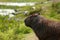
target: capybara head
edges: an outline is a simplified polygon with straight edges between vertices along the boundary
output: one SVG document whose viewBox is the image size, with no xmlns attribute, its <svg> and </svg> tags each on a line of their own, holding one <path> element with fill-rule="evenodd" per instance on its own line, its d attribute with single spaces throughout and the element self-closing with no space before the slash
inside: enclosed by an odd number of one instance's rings
<svg viewBox="0 0 60 40">
<path fill-rule="evenodd" d="M 39 14 L 38 13 L 34 13 L 36 14 L 33 14 L 27 17 L 24 21 L 26 26 L 27 26 L 31 27 L 35 25 L 38 19 Z"/>
</svg>

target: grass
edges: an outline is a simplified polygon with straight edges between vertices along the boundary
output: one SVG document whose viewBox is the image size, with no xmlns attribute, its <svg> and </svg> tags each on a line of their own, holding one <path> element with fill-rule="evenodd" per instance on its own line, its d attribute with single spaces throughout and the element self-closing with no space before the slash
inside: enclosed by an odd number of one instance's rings
<svg viewBox="0 0 60 40">
<path fill-rule="evenodd" d="M 32 32 L 30 28 L 28 28 L 24 25 L 23 21 L 18 21 L 17 18 L 10 18 L 7 16 L 0 16 L 0 40 L 22 40 L 20 39 L 24 38 L 25 34 L 30 34 L 28 33 Z"/>
<path fill-rule="evenodd" d="M 0 9 L 19 9 L 21 7 L 15 6 L 10 6 L 0 5 Z"/>
<path fill-rule="evenodd" d="M 33 31 L 28 27 L 27 28 L 24 24 L 24 19 L 29 15 L 26 16 L 21 13 L 22 14 L 18 14 L 11 18 L 8 17 L 10 16 L 1 16 L 0 14 L 0 40 L 26 40 L 23 38 L 27 38 L 25 39 L 28 40 L 30 38 L 27 36 L 34 35 Z M 60 14 L 56 13 L 58 12 L 54 10 L 54 7 L 53 9 L 51 5 L 50 2 L 48 6 L 46 3 L 46 8 L 47 6 L 46 10 L 42 9 L 41 13 L 43 13 L 41 15 L 45 16 L 47 18 L 55 20 L 60 20 Z M 21 9 L 22 11 L 27 10 L 31 12 L 32 10 L 31 9 L 31 5 L 30 7 L 28 6 L 24 6 L 26 7 L 21 7 Z M 39 4 L 34 6 L 38 9 L 40 9 L 43 5 L 45 8 L 45 4 Z M 14 9 L 14 7 L 9 6 L 11 7 L 7 7 L 4 6 L 0 8 L 13 8 Z M 15 8 L 19 8 L 20 7 L 15 7 Z M 34 37 L 36 36 L 31 36 Z M 33 34 L 30 34 L 31 33 Z M 28 37 L 25 37 L 26 36 Z"/>
<path fill-rule="evenodd" d="M 0 2 L 40 2 L 45 1 L 47 0 L 0 0 Z"/>
</svg>

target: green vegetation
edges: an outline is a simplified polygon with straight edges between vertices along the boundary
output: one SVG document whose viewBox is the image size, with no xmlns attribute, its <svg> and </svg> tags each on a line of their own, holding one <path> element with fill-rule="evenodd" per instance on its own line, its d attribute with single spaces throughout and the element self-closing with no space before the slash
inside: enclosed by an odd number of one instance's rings
<svg viewBox="0 0 60 40">
<path fill-rule="evenodd" d="M 26 34 L 30 34 L 30 33 L 33 33 L 33 31 L 29 27 L 27 27 L 24 25 L 24 20 L 28 15 L 26 16 L 26 15 L 20 13 L 20 14 L 15 15 L 14 17 L 11 18 L 9 18 L 9 16 L 2 16 L 0 15 L 0 40 L 23 40 L 23 38 L 25 38 Z M 15 9 L 19 9 L 23 11 L 25 10 L 28 10 L 30 14 L 30 12 L 39 10 L 40 9 L 42 10 L 40 11 L 41 15 L 45 16 L 46 18 L 48 18 L 48 19 L 52 19 L 52 20 L 60 20 L 60 13 L 59 13 L 60 11 L 59 11 L 60 10 L 60 3 L 54 4 L 53 3 L 47 3 L 47 4 L 44 3 L 44 4 L 38 4 L 34 6 L 36 7 L 36 10 L 33 10 L 31 9 L 32 8 L 32 6 L 24 6 L 24 7 L 12 7 L 10 6 L 10 7 L 6 6 L 1 7 L 1 5 L 0 5 L 0 8 L 11 8 L 14 9 L 15 8 Z M 56 7 L 56 5 L 58 6 Z M 56 11 L 56 10 L 58 10 Z M 3 1 L 3 0 L 2 0 Z M 7 1 L 7 0 L 6 1 Z M 43 7 L 43 8 L 42 7 Z M 59 12 L 58 12 L 59 11 Z M 28 40 L 28 39 L 27 39 Z"/>
<path fill-rule="evenodd" d="M 15 6 L 10 6 L 0 5 L 0 9 L 17 9 L 21 7 Z"/>
<path fill-rule="evenodd" d="M 45 1 L 47 0 L 0 0 L 0 2 L 40 2 Z"/>
<path fill-rule="evenodd" d="M 22 19 L 22 22 L 19 18 L 19 21 L 17 16 L 17 19 L 16 17 L 12 18 L 9 18 L 9 16 L 1 16 L 0 14 L 0 40 L 22 40 L 20 39 L 24 37 L 24 34 L 27 34 L 31 32 L 31 29 L 30 29 L 26 27 L 25 26 Z"/>
</svg>

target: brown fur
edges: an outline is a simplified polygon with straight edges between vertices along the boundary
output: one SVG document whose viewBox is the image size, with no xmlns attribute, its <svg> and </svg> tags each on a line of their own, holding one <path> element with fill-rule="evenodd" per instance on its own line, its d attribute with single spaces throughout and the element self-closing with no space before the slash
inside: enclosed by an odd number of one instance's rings
<svg viewBox="0 0 60 40">
<path fill-rule="evenodd" d="M 53 21 L 45 18 L 45 17 L 35 14 L 31 15 L 24 20 L 26 21 L 24 21 L 26 26 L 28 26 L 33 29 L 39 39 L 40 40 L 60 40 L 60 22 Z"/>
</svg>

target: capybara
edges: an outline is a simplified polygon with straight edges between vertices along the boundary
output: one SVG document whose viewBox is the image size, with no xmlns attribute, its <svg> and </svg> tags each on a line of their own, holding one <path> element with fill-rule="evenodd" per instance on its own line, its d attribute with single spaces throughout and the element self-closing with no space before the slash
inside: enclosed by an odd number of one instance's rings
<svg viewBox="0 0 60 40">
<path fill-rule="evenodd" d="M 33 14 L 27 17 L 24 21 L 26 26 L 30 27 L 32 30 L 33 28 L 33 30 L 38 38 L 40 40 L 60 40 L 60 22 L 58 21 L 51 20 L 46 18 L 43 16 L 39 15 L 36 13 L 34 14 Z"/>
</svg>

